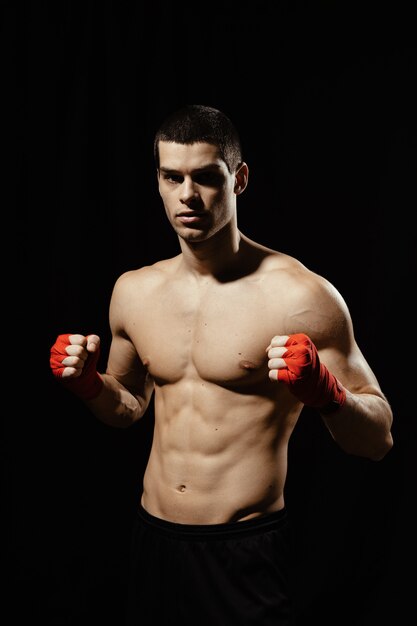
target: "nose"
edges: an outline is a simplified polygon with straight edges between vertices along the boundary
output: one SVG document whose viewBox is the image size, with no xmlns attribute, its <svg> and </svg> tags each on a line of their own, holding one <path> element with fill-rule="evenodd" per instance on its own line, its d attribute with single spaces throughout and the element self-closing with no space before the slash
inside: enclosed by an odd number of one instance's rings
<svg viewBox="0 0 417 626">
<path fill-rule="evenodd" d="M 188 205 L 196 200 L 198 193 L 195 187 L 193 180 L 190 178 L 186 177 L 181 185 L 180 202 L 184 204 Z"/>
</svg>

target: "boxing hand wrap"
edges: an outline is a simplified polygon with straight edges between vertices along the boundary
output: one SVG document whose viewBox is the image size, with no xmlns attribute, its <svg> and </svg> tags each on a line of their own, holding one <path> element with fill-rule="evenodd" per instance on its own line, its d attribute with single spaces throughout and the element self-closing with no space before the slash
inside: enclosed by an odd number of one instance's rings
<svg viewBox="0 0 417 626">
<path fill-rule="evenodd" d="M 66 347 L 71 344 L 69 338 L 71 334 L 63 334 L 58 336 L 56 342 L 52 347 L 50 353 L 50 365 L 53 375 L 68 389 L 82 400 L 92 400 L 98 396 L 103 386 L 103 381 L 96 369 L 98 359 L 100 352 L 98 345 L 95 352 L 90 352 L 84 364 L 81 375 L 76 378 L 63 378 L 62 375 L 66 366 L 61 363 L 67 356 Z"/>
<path fill-rule="evenodd" d="M 285 345 L 287 349 L 282 357 L 286 363 L 288 369 L 278 369 L 277 379 L 287 384 L 292 393 L 307 406 L 318 408 L 324 414 L 333 412 L 343 405 L 346 399 L 346 391 L 334 375 L 329 372 L 325 365 L 321 363 L 315 346 L 308 336 L 302 333 L 290 335 Z"/>
</svg>

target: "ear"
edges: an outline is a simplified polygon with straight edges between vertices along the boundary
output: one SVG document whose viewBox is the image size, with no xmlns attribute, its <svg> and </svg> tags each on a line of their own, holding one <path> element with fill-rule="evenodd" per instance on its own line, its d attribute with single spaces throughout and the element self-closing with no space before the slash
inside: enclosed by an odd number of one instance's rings
<svg viewBox="0 0 417 626">
<path fill-rule="evenodd" d="M 247 164 L 243 161 L 238 167 L 235 176 L 235 180 L 234 191 L 236 195 L 241 194 L 245 189 L 248 183 L 248 179 L 249 171 Z"/>
</svg>

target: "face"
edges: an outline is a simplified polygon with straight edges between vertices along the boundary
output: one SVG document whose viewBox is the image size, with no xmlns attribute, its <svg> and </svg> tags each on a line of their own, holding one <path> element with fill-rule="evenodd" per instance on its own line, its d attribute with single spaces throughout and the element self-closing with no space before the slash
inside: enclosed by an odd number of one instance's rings
<svg viewBox="0 0 417 626">
<path fill-rule="evenodd" d="M 236 212 L 236 197 L 237 175 L 229 172 L 225 163 L 220 157 L 217 147 L 207 143 L 197 143 L 186 145 L 168 142 L 159 142 L 160 165 L 158 174 L 159 190 L 169 221 L 179 237 L 190 242 L 200 242 L 208 239 L 230 222 Z"/>
</svg>

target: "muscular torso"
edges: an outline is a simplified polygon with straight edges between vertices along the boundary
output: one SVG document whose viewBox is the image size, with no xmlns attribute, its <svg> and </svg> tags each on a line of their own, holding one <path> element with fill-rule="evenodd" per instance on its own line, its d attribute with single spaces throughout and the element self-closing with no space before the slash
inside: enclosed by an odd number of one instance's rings
<svg viewBox="0 0 417 626">
<path fill-rule="evenodd" d="M 182 523 L 218 523 L 245 519 L 284 507 L 283 492 L 287 469 L 287 445 L 302 406 L 282 384 L 272 382 L 268 376 L 266 348 L 274 335 L 293 332 L 288 321 L 288 274 L 283 272 L 281 289 L 276 284 L 279 268 L 274 275 L 275 290 L 271 293 L 268 261 L 249 274 L 221 282 L 212 277 L 198 280 L 182 271 L 177 257 L 163 263 L 158 269 L 152 268 L 129 276 L 129 305 L 124 307 L 124 331 L 155 383 L 155 430 L 149 459 L 144 478 L 143 505 L 152 515 Z M 117 350 L 117 335 L 113 341 Z"/>
</svg>

